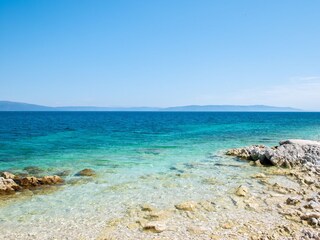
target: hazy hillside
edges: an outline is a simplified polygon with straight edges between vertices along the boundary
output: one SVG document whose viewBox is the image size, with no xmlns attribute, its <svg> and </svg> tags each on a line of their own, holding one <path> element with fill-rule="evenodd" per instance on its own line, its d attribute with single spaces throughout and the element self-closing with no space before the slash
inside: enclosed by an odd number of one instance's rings
<svg viewBox="0 0 320 240">
<path fill-rule="evenodd" d="M 33 104 L 22 103 L 6 101 L 0 101 L 0 111 L 50 111 L 54 110 L 53 108 L 39 105 Z"/>
<path fill-rule="evenodd" d="M 197 105 L 189 105 L 191 106 L 172 107 L 164 109 L 167 111 L 272 111 L 270 112 L 279 111 L 301 111 L 298 109 L 287 107 L 279 107 L 260 105 L 252 105 L 248 106 L 234 105 L 203 105 L 205 106 Z"/>
<path fill-rule="evenodd" d="M 301 111 L 298 109 L 287 107 L 279 107 L 259 105 L 246 106 L 236 105 L 208 105 L 202 106 L 198 105 L 182 106 L 163 108 L 143 107 L 122 108 L 106 107 L 82 106 L 58 107 L 51 107 L 32 104 L 15 102 L 5 101 L 0 101 L 0 111 L 192 111 L 235 111 L 261 111 L 280 112 L 297 111 Z"/>
</svg>

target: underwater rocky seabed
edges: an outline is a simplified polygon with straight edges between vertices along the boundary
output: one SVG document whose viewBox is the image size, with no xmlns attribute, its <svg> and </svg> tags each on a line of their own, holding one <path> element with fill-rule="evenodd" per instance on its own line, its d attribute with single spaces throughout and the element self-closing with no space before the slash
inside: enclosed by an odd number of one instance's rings
<svg viewBox="0 0 320 240">
<path fill-rule="evenodd" d="M 174 131 L 175 136 L 166 132 L 155 133 L 161 140 L 149 136 L 147 140 L 142 137 L 135 146 L 137 139 L 126 135 L 121 141 L 132 143 L 120 148 L 112 149 L 104 145 L 105 141 L 118 141 L 114 136 L 110 137 L 86 134 L 82 140 L 77 130 L 60 132 L 44 136 L 37 136 L 18 142 L 26 148 L 23 161 L 1 163 L 1 169 L 18 174 L 41 176 L 62 175 L 64 184 L 35 187 L 1 197 L 0 218 L 0 237 L 6 239 L 300 239 L 316 239 L 319 231 L 315 224 L 318 215 L 302 216 L 310 212 L 316 214 L 319 188 L 319 179 L 315 173 L 311 176 L 307 176 L 303 169 L 289 169 L 254 165 L 237 157 L 225 155 L 227 149 L 259 143 L 266 143 L 270 146 L 276 145 L 280 135 L 291 137 L 319 136 L 313 124 L 310 128 L 300 127 L 295 123 L 293 127 L 267 133 L 267 137 L 261 138 L 261 132 L 267 132 L 265 125 L 260 129 L 252 123 L 242 122 L 231 126 L 221 125 L 212 127 L 212 124 L 186 125 Z M 27 149 L 26 144 L 36 146 L 51 145 L 51 154 L 39 154 L 46 162 L 34 161 L 39 158 L 32 147 Z M 89 168 L 95 171 L 95 176 L 74 176 L 83 168 Z M 252 125 L 257 132 L 248 140 L 244 129 L 252 131 Z M 15 155 L 2 150 L 2 158 Z M 69 151 L 71 145 L 77 145 L 77 151 Z M 65 142 L 65 150 L 61 149 L 62 138 Z M 85 145 L 78 143 L 85 139 L 89 139 Z M 101 147 L 92 149 L 93 142 Z M 216 140 L 217 132 L 224 133 Z M 1 148 L 9 151 L 8 145 Z M 12 143 L 10 151 L 15 151 Z"/>
</svg>

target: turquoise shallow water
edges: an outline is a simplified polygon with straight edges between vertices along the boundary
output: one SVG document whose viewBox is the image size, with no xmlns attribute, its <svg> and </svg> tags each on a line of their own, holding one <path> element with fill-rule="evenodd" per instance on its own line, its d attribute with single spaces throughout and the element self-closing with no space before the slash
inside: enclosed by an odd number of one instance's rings
<svg viewBox="0 0 320 240">
<path fill-rule="evenodd" d="M 96 234 L 105 221 L 120 214 L 126 207 L 146 202 L 165 207 L 186 199 L 214 198 L 218 201 L 240 183 L 249 184 L 248 177 L 258 170 L 240 161 L 223 156 L 223 151 L 230 148 L 253 144 L 275 145 L 280 140 L 290 138 L 320 139 L 320 113 L 222 113 L 128 112 L 0 112 L 0 169 L 15 172 L 25 172 L 24 167 L 37 166 L 43 171 L 39 175 L 52 174 L 65 170 L 69 172 L 65 178 L 68 184 L 49 194 L 37 194 L 20 199 L 8 200 L 0 206 L 0 229 L 16 228 L 16 232 L 27 238 L 30 231 L 36 236 L 42 236 L 64 238 L 66 233 L 90 238 Z M 80 183 L 70 184 L 80 180 L 74 174 L 84 168 L 93 168 L 99 175 L 94 179 L 81 179 Z M 216 178 L 218 184 L 212 185 L 205 184 L 206 179 Z M 0 235 L 13 238 L 12 233 L 4 231 Z M 48 221 L 59 229 L 46 228 Z"/>
</svg>

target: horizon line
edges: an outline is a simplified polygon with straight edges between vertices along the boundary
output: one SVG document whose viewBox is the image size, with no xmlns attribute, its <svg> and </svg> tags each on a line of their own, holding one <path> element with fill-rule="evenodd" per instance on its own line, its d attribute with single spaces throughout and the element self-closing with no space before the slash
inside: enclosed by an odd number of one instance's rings
<svg viewBox="0 0 320 240">
<path fill-rule="evenodd" d="M 177 106 L 161 107 L 137 106 L 133 107 L 114 107 L 86 106 L 51 106 L 35 104 L 28 103 L 22 102 L 17 102 L 5 100 L 0 100 L 0 108 L 0 112 L 280 112 L 296 112 L 296 113 L 300 112 L 309 113 L 315 112 L 320 112 L 320 110 L 300 109 L 301 108 L 277 106 L 261 104 L 245 105 L 221 104 L 201 105 L 197 104 L 189 105 L 181 105 Z M 11 109 L 10 106 L 1 105 L 1 104 L 5 103 L 12 104 Z M 31 109 L 32 107 L 37 109 Z M 222 109 L 225 107 L 226 109 Z"/>
<path fill-rule="evenodd" d="M 148 108 L 161 109 L 185 107 L 258 107 L 279 108 L 283 108 L 294 109 L 300 111 L 306 111 L 306 110 L 294 107 L 288 106 L 280 106 L 261 104 L 202 104 L 204 105 L 198 104 L 174 105 L 168 106 L 161 106 L 163 107 L 157 106 L 107 106 L 85 105 L 68 105 L 60 106 L 44 105 L 37 103 L 22 102 L 18 101 L 4 100 L 0 100 L 0 104 L 5 102 L 15 104 L 31 105 L 40 107 L 55 108 L 123 108 Z"/>
</svg>

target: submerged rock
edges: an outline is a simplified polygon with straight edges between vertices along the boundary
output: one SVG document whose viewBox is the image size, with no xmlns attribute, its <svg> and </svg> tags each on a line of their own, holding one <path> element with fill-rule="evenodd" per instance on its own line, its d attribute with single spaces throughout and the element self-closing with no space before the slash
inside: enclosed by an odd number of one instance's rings
<svg viewBox="0 0 320 240">
<path fill-rule="evenodd" d="M 63 179 L 60 177 L 55 175 L 53 176 L 46 176 L 38 179 L 38 181 L 41 183 L 39 184 L 49 185 L 54 184 L 58 184 L 63 182 Z"/>
<path fill-rule="evenodd" d="M 172 214 L 168 211 L 160 210 L 156 211 L 153 211 L 146 215 L 145 218 L 151 220 L 161 220 L 168 219 L 171 215 Z"/>
<path fill-rule="evenodd" d="M 61 170 L 63 171 L 59 171 L 54 174 L 55 175 L 62 177 L 64 177 L 70 175 L 71 171 L 69 170 Z"/>
<path fill-rule="evenodd" d="M 66 181 L 68 182 L 65 183 L 72 185 L 77 185 L 86 184 L 92 181 L 94 179 L 88 178 L 83 178 L 76 177 L 72 178 Z"/>
<path fill-rule="evenodd" d="M 252 176 L 250 177 L 252 178 L 263 179 L 267 177 L 264 173 L 258 173 Z"/>
<path fill-rule="evenodd" d="M 150 222 L 146 223 L 143 227 L 143 230 L 148 231 L 150 231 L 156 233 L 160 233 L 166 230 L 167 229 L 166 225 L 162 222 L 154 221 L 155 222 Z"/>
<path fill-rule="evenodd" d="M 27 174 L 36 174 L 36 175 L 41 173 L 44 171 L 40 168 L 35 166 L 28 166 L 23 169 L 29 173 Z"/>
<path fill-rule="evenodd" d="M 216 211 L 215 204 L 214 202 L 210 201 L 203 200 L 205 201 L 201 201 L 198 203 L 199 207 L 200 207 L 204 210 L 208 212 L 211 212 Z"/>
<path fill-rule="evenodd" d="M 84 169 L 75 174 L 77 176 L 95 176 L 96 174 L 94 170 L 90 169 Z"/>
<path fill-rule="evenodd" d="M 155 208 L 152 206 L 148 204 L 142 204 L 141 206 L 141 210 L 144 211 L 150 212 L 155 211 Z"/>
<path fill-rule="evenodd" d="M 206 178 L 202 180 L 202 183 L 210 185 L 215 185 L 219 182 L 218 181 L 216 178 L 212 177 L 210 178 Z"/>
<path fill-rule="evenodd" d="M 187 201 L 189 202 L 185 202 L 178 204 L 175 205 L 175 206 L 178 210 L 187 211 L 195 211 L 197 207 L 197 203 L 193 201 Z"/>
<path fill-rule="evenodd" d="M 246 196 L 249 192 L 248 188 L 245 186 L 242 185 L 240 186 L 236 189 L 236 195 L 238 196 L 242 196 L 242 197 Z"/>
</svg>

